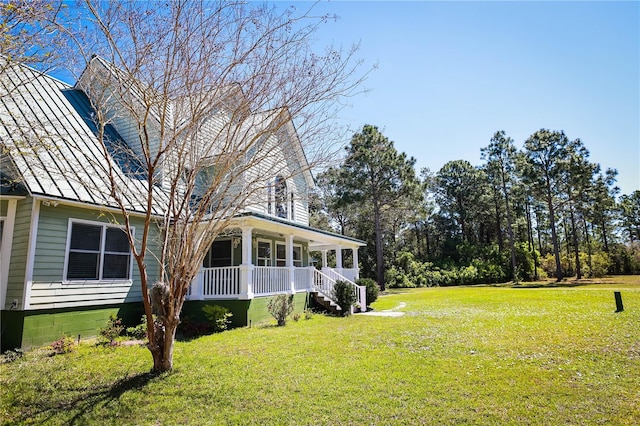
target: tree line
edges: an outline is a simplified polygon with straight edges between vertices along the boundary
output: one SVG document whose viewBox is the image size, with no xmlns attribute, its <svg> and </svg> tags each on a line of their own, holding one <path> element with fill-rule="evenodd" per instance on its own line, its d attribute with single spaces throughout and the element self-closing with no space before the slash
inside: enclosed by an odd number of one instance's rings
<svg viewBox="0 0 640 426">
<path fill-rule="evenodd" d="M 485 282 L 530 281 L 553 277 L 559 281 L 567 277 L 597 277 L 606 274 L 640 274 L 640 190 L 624 196 L 616 185 L 617 170 L 611 168 L 603 169 L 589 158 L 589 151 L 580 139 L 571 139 L 562 131 L 541 129 L 532 134 L 520 150 L 504 131 L 497 131 L 480 151 L 483 164 L 476 166 L 465 160 L 451 160 L 436 172 L 423 168 L 418 174 L 415 169 L 415 159 L 397 151 L 393 143 L 374 126 L 366 124 L 361 131 L 353 135 L 342 164 L 328 169 L 317 176 L 317 189 L 311 201 L 312 225 L 369 242 L 359 253 L 362 276 L 377 280 L 381 288 L 466 284 Z"/>
</svg>

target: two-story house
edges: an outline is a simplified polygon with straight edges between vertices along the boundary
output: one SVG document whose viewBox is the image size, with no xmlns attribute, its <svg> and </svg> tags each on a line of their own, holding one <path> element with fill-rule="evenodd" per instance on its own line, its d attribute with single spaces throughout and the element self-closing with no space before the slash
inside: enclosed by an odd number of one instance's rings
<svg viewBox="0 0 640 426">
<path fill-rule="evenodd" d="M 0 294 L 2 350 L 46 344 L 65 336 L 79 338 L 94 337 L 112 313 L 136 324 L 142 312 L 140 278 L 121 224 L 123 219 L 119 207 L 113 200 L 104 164 L 105 149 L 112 158 L 133 228 L 142 227 L 146 207 L 143 184 L 134 172 L 139 168 L 134 150 L 115 149 L 132 146 L 135 131 L 122 113 L 105 128 L 105 140 L 98 140 L 86 79 L 94 72 L 109 70 L 109 65 L 95 57 L 74 87 L 25 66 L 9 65 L 0 77 L 0 145 L 2 149 L 0 168 Z M 308 194 L 314 183 L 293 123 L 289 122 L 263 142 L 272 161 L 281 165 L 261 172 L 249 167 L 245 173 L 265 173 L 259 177 L 264 183 L 230 219 L 203 259 L 202 268 L 191 286 L 182 314 L 198 316 L 204 303 L 223 305 L 232 311 L 234 326 L 247 326 L 268 319 L 267 303 L 276 294 L 294 294 L 297 310 L 305 309 L 312 297 L 330 297 L 332 284 L 339 279 L 354 282 L 358 276 L 358 249 L 364 242 L 309 227 Z M 159 184 L 152 211 L 158 217 L 164 217 L 162 198 L 168 196 Z M 149 255 L 147 267 L 150 279 L 157 279 L 160 268 Z M 353 285 L 361 305 L 366 305 L 364 289 Z M 267 170 L 292 170 L 296 168 L 304 172 L 269 175 Z M 204 188 L 211 183 L 204 172 L 196 183 Z M 335 268 L 327 267 L 327 252 L 335 253 Z M 244 190 L 242 182 L 256 182 L 255 177 L 233 183 L 239 192 Z M 343 250 L 349 252 L 349 266 L 343 265 Z M 212 126 L 226 118 L 222 115 L 211 119 Z M 271 114 L 275 112 L 259 112 L 252 115 Z M 156 228 L 154 238 L 161 238 Z M 245 122 L 252 123 L 250 113 Z"/>
</svg>

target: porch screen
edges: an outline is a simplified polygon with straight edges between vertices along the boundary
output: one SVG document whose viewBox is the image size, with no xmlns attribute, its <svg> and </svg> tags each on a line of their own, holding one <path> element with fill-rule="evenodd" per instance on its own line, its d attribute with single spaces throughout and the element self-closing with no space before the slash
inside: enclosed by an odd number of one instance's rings
<svg viewBox="0 0 640 426">
<path fill-rule="evenodd" d="M 208 268 L 213 267 L 221 267 L 232 266 L 232 257 L 231 240 L 220 240 L 213 242 L 210 249 L 205 258 L 202 266 Z"/>
<path fill-rule="evenodd" d="M 93 225 L 81 223 L 72 223 L 67 258 L 66 280 L 75 280 L 129 279 L 131 266 L 130 249 L 126 235 L 121 228 L 104 225 Z"/>
</svg>

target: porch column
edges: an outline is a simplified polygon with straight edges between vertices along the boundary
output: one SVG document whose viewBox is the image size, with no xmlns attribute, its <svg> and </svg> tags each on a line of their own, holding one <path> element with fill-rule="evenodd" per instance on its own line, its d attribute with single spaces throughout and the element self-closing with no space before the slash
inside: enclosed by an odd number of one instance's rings
<svg viewBox="0 0 640 426">
<path fill-rule="evenodd" d="M 358 256 L 358 247 L 356 247 L 352 249 L 352 251 L 353 265 L 355 277 L 356 280 L 359 279 L 359 275 Z"/>
<path fill-rule="evenodd" d="M 286 244 L 286 266 L 289 270 L 289 274 L 290 290 L 292 294 L 295 294 L 295 269 L 293 261 L 293 235 L 288 234 L 285 238 Z"/>
<path fill-rule="evenodd" d="M 241 226 L 242 234 L 242 263 L 240 266 L 240 299 L 253 299 L 253 294 L 252 286 L 253 280 L 253 270 L 254 266 L 252 263 L 252 231 L 253 227 L 245 226 Z"/>
<path fill-rule="evenodd" d="M 321 251 L 322 255 L 322 269 L 326 268 L 328 267 L 327 262 L 327 250 L 323 250 Z"/>
<path fill-rule="evenodd" d="M 343 271 L 342 250 L 343 249 L 339 246 L 335 248 L 336 256 L 336 272 L 342 275 Z"/>
</svg>

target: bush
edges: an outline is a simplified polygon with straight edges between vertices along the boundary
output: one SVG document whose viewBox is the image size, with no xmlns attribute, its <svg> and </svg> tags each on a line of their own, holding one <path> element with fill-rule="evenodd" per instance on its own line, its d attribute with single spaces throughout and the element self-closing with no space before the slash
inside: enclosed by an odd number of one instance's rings
<svg viewBox="0 0 640 426">
<path fill-rule="evenodd" d="M 107 343 L 113 345 L 115 340 L 121 335 L 124 329 L 121 319 L 115 315 L 111 314 L 108 321 L 107 325 L 103 328 L 98 329 L 98 341 L 103 344 Z"/>
<path fill-rule="evenodd" d="M 379 295 L 379 287 L 377 283 L 373 279 L 367 278 L 361 278 L 355 281 L 358 286 L 366 286 L 366 299 L 367 305 L 369 305 L 376 301 Z"/>
<path fill-rule="evenodd" d="M 51 344 L 50 347 L 53 350 L 54 354 L 64 354 L 72 352 L 74 345 L 74 340 L 70 337 L 65 336 Z"/>
<path fill-rule="evenodd" d="M 186 316 L 182 318 L 177 330 L 182 338 L 189 339 L 197 336 L 201 336 L 210 333 L 212 328 L 210 323 L 206 322 L 200 322 L 194 321 L 190 316 Z"/>
<path fill-rule="evenodd" d="M 213 331 L 215 332 L 219 332 L 227 330 L 228 326 L 231 322 L 229 318 L 233 316 L 233 314 L 229 312 L 227 308 L 219 305 L 207 305 L 202 308 L 202 310 L 209 321 L 211 322 Z"/>
<path fill-rule="evenodd" d="M 8 350 L 4 352 L 4 362 L 8 363 L 13 362 L 23 357 L 24 356 L 24 352 L 21 348 L 17 348 L 13 350 Z"/>
<path fill-rule="evenodd" d="M 346 316 L 350 315 L 351 311 L 351 307 L 356 301 L 356 296 L 354 292 L 352 285 L 345 281 L 339 280 L 334 283 L 332 294 L 333 298 L 341 309 L 341 315 Z"/>
<path fill-rule="evenodd" d="M 270 300 L 267 307 L 269 312 L 277 321 L 277 326 L 285 326 L 287 317 L 293 312 L 294 308 L 294 295 L 289 295 L 282 294 L 276 296 Z"/>
<path fill-rule="evenodd" d="M 147 325 L 146 322 L 146 315 L 142 315 L 141 321 L 138 325 L 134 327 L 130 327 L 126 328 L 126 334 L 133 339 L 141 340 L 146 338 Z"/>
</svg>

